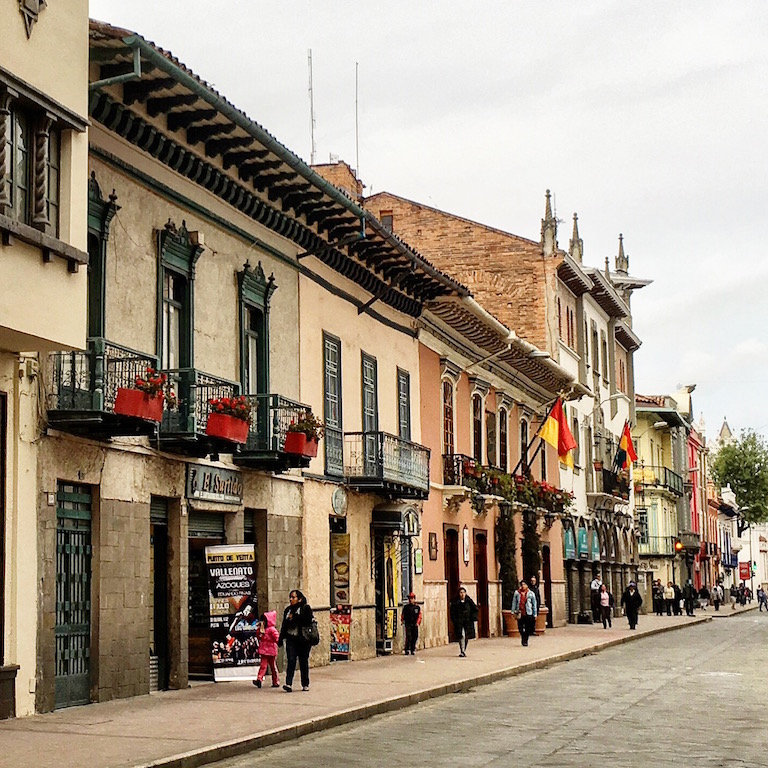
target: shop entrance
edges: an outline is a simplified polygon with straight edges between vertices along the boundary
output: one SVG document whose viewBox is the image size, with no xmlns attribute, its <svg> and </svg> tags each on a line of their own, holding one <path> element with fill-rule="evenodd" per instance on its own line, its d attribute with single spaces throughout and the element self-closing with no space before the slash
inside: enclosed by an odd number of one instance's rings
<svg viewBox="0 0 768 768">
<path fill-rule="evenodd" d="M 450 618 L 450 602 L 457 597 L 460 584 L 459 575 L 459 536 L 457 528 L 446 527 L 444 530 L 444 564 L 445 576 L 447 583 L 447 592 L 448 614 Z M 456 635 L 452 623 L 449 617 L 448 624 L 449 641 L 456 641 Z"/>
<path fill-rule="evenodd" d="M 149 592 L 151 621 L 150 628 L 150 691 L 167 690 L 169 677 L 169 635 L 168 554 L 168 505 L 166 499 L 152 498 L 150 509 L 150 588 Z"/>
<path fill-rule="evenodd" d="M 487 544 L 487 537 L 486 532 L 474 531 L 474 572 L 477 585 L 478 631 L 480 637 L 490 637 L 489 616 L 488 577 Z"/>
<path fill-rule="evenodd" d="M 55 707 L 60 708 L 90 703 L 91 577 L 91 490 L 89 486 L 59 483 L 57 493 L 56 599 L 55 628 Z"/>
<path fill-rule="evenodd" d="M 208 582 L 205 555 L 205 547 L 225 543 L 224 518 L 223 514 L 199 512 L 189 513 L 189 532 L 188 627 L 189 676 L 211 679 L 213 675 L 213 670 L 210 637 Z"/>
</svg>

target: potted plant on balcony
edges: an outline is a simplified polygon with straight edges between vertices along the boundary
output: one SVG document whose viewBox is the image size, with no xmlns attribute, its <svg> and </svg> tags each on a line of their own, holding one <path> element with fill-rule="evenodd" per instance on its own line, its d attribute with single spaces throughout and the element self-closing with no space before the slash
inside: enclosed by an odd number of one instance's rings
<svg viewBox="0 0 768 768">
<path fill-rule="evenodd" d="M 308 409 L 301 414 L 298 420 L 292 420 L 287 430 L 284 448 L 284 452 L 312 458 L 317 455 L 318 443 L 324 432 L 324 424 Z"/>
<path fill-rule="evenodd" d="M 160 422 L 162 418 L 164 399 L 164 391 L 167 381 L 166 374 L 158 373 L 153 367 L 147 367 L 145 376 L 137 375 L 135 379 L 135 384 L 133 388 L 118 387 L 114 408 L 116 414 L 134 417 L 156 422 Z"/>
<path fill-rule="evenodd" d="M 206 426 L 206 435 L 220 438 L 237 443 L 244 444 L 247 439 L 251 414 L 251 408 L 245 396 L 228 397 L 216 398 L 209 400 L 210 410 Z"/>
</svg>

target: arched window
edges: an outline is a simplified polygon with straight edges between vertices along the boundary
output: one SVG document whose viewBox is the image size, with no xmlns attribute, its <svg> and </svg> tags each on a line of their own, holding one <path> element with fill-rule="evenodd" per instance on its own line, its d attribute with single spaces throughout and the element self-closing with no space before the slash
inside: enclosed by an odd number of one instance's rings
<svg viewBox="0 0 768 768">
<path fill-rule="evenodd" d="M 472 413 L 473 435 L 473 456 L 477 462 L 482 463 L 482 433 L 483 425 L 482 410 L 483 412 L 482 398 L 478 393 L 472 396 Z"/>
<path fill-rule="evenodd" d="M 449 455 L 454 453 L 454 417 L 453 394 L 453 387 L 450 381 L 444 380 L 442 387 L 443 434 L 443 446 L 444 454 Z"/>
<path fill-rule="evenodd" d="M 503 472 L 507 472 L 509 468 L 508 463 L 508 418 L 506 409 L 499 409 L 498 420 L 499 444 L 499 467 Z"/>
</svg>

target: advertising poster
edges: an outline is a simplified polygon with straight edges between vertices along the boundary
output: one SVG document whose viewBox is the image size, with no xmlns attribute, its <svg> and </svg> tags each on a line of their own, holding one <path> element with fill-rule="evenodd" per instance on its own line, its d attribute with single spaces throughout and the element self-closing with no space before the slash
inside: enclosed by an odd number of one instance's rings
<svg viewBox="0 0 768 768">
<path fill-rule="evenodd" d="M 330 610 L 331 644 L 330 648 L 331 660 L 348 660 L 350 652 L 350 634 L 352 605 L 338 605 Z"/>
<path fill-rule="evenodd" d="M 350 534 L 331 534 L 331 582 L 332 606 L 351 604 L 350 591 Z"/>
<path fill-rule="evenodd" d="M 391 641 L 396 634 L 397 622 L 397 602 L 399 594 L 399 587 L 398 578 L 399 570 L 397 562 L 397 541 L 393 538 L 384 538 L 384 545 L 384 606 L 385 610 L 384 641 Z"/>
<path fill-rule="evenodd" d="M 205 549 L 209 591 L 210 638 L 215 681 L 256 679 L 259 663 L 257 629 L 259 615 L 256 592 L 254 545 L 239 544 L 210 546 Z"/>
</svg>

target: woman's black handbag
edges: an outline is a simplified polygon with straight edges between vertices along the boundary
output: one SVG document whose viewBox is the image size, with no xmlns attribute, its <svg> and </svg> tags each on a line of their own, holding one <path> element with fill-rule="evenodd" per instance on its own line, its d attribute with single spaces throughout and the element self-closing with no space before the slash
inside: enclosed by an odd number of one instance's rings
<svg viewBox="0 0 768 768">
<path fill-rule="evenodd" d="M 311 646 L 319 645 L 320 639 L 317 621 L 313 618 L 310 625 L 301 627 L 302 639 Z"/>
</svg>

